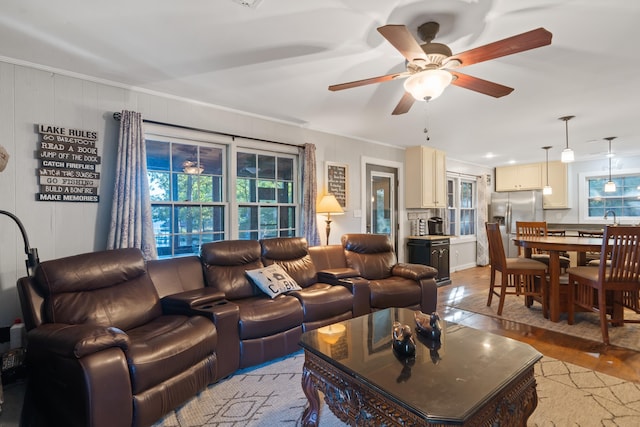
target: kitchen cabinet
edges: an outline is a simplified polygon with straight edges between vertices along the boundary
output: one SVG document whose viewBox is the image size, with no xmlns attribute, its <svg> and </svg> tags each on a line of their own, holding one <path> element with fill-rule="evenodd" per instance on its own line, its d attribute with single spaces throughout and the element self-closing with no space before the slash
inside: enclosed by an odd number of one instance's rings
<svg viewBox="0 0 640 427">
<path fill-rule="evenodd" d="M 406 208 L 447 208 L 446 191 L 446 157 L 445 152 L 431 147 L 423 146 L 408 147 L 405 152 L 405 204 Z"/>
<path fill-rule="evenodd" d="M 549 162 L 548 169 L 548 182 L 552 189 L 552 195 L 543 195 L 543 209 L 565 209 L 569 208 L 568 181 L 568 165 L 559 161 L 555 161 L 553 162 Z M 545 185 L 546 184 L 547 174 L 547 168 L 546 164 L 542 164 L 544 180 Z"/>
<path fill-rule="evenodd" d="M 450 249 L 450 239 L 447 237 L 429 236 L 424 238 L 409 238 L 407 244 L 408 262 L 411 263 L 421 264 L 430 266 L 438 270 L 438 274 L 436 277 L 436 283 L 439 286 L 451 283 L 450 274 L 450 261 L 449 257 Z"/>
<path fill-rule="evenodd" d="M 497 167 L 495 171 L 496 191 L 511 191 L 534 190 L 542 189 L 543 185 L 542 175 L 542 163 L 535 163 L 531 164 L 526 164 L 502 167 Z"/>
</svg>

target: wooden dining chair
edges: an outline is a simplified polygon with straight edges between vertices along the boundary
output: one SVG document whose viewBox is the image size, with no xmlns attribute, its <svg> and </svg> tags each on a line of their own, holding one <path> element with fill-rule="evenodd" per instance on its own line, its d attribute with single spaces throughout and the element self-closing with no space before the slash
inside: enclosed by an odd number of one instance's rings
<svg viewBox="0 0 640 427">
<path fill-rule="evenodd" d="M 576 307 L 599 313 L 601 329 L 604 343 L 609 345 L 608 322 L 607 314 L 611 315 L 611 321 L 617 324 L 625 322 L 622 307 L 629 304 L 630 298 L 637 298 L 640 291 L 640 226 L 606 226 L 601 251 L 600 266 L 591 266 L 575 267 L 568 269 L 569 276 L 568 309 L 568 324 L 573 325 Z"/>
<path fill-rule="evenodd" d="M 545 236 L 549 235 L 546 221 L 516 221 L 516 237 Z M 531 258 L 541 262 L 548 266 L 549 264 L 549 254 L 533 248 Z M 560 268 L 564 273 L 570 265 L 570 258 L 560 255 Z M 524 247 L 519 247 L 519 255 L 523 256 Z"/>
<path fill-rule="evenodd" d="M 498 316 L 502 314 L 506 294 L 521 295 L 525 296 L 525 305 L 530 306 L 532 297 L 541 301 L 544 318 L 548 318 L 548 287 L 546 275 L 547 266 L 543 263 L 529 258 L 517 257 L 507 258 L 505 252 L 498 223 L 486 223 L 486 227 L 489 247 L 491 273 L 489 294 L 486 306 L 491 306 L 493 295 L 499 296 Z M 501 272 L 501 281 L 498 292 L 495 285 L 496 271 Z"/>
</svg>

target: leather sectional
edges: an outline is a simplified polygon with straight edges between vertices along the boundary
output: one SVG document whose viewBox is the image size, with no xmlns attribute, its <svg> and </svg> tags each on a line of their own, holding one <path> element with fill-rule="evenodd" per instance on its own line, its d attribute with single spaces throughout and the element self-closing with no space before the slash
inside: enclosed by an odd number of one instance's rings
<svg viewBox="0 0 640 427">
<path fill-rule="evenodd" d="M 294 237 L 264 239 L 259 241 L 233 240 L 203 244 L 200 256 L 190 256 L 145 262 L 138 249 L 122 249 L 90 253 L 42 262 L 33 277 L 19 278 L 18 290 L 28 332 L 27 358 L 29 377 L 22 425 L 109 426 L 148 426 L 205 388 L 239 369 L 259 364 L 297 351 L 302 332 L 392 306 L 407 307 L 429 313 L 435 310 L 437 301 L 436 270 L 424 265 L 398 263 L 391 242 L 385 235 L 347 234 L 342 237 L 342 245 L 308 247 L 305 239 Z M 274 264 L 281 266 L 301 288 L 272 298 L 257 287 L 245 272 Z"/>
</svg>

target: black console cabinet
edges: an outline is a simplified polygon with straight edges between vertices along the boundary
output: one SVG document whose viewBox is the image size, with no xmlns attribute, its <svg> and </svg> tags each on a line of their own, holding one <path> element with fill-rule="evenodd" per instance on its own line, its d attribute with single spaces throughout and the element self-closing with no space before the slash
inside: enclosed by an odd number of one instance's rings
<svg viewBox="0 0 640 427">
<path fill-rule="evenodd" d="M 407 245 L 408 253 L 408 262 L 432 266 L 438 270 L 436 281 L 439 286 L 451 283 L 450 274 L 449 254 L 450 248 L 450 241 L 448 237 L 432 237 L 427 239 L 409 238 Z"/>
</svg>

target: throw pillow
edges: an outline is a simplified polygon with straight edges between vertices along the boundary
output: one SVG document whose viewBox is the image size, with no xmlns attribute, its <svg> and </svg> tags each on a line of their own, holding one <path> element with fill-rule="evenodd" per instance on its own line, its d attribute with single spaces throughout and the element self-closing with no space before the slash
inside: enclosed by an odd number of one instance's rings
<svg viewBox="0 0 640 427">
<path fill-rule="evenodd" d="M 273 298 L 281 294 L 296 290 L 301 290 L 301 288 L 287 273 L 279 264 L 274 264 L 258 269 L 245 271 L 246 273 L 255 284 L 266 294 Z"/>
</svg>

